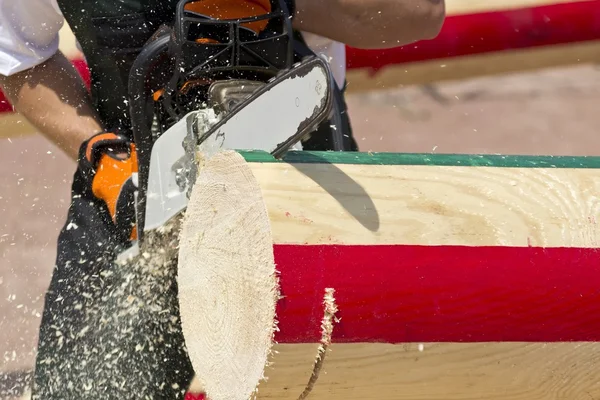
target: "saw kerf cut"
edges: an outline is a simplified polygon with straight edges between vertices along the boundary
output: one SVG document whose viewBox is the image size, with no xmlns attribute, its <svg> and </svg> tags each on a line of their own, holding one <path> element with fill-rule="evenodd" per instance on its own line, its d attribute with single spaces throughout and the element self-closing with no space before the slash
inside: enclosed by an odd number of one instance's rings
<svg viewBox="0 0 600 400">
<path fill-rule="evenodd" d="M 335 316 L 338 310 L 335 301 L 334 295 L 335 289 L 331 288 L 326 288 L 323 304 L 324 304 L 324 316 L 321 324 L 322 334 L 320 345 L 319 345 L 312 374 L 306 387 L 297 400 L 303 400 L 309 396 L 318 380 L 328 349 L 332 341 L 334 322 L 339 322 Z"/>
</svg>

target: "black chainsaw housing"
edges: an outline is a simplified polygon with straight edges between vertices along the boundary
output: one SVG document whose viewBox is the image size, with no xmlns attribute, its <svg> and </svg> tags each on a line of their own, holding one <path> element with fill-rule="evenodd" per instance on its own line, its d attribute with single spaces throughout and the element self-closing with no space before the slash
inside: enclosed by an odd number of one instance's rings
<svg viewBox="0 0 600 400">
<path fill-rule="evenodd" d="M 277 75 L 279 71 L 289 69 L 295 61 L 294 44 L 294 34 L 288 9 L 284 0 L 271 0 L 271 12 L 262 15 L 231 20 L 218 20 L 187 10 L 186 6 L 195 0 L 182 0 L 178 2 L 173 23 L 161 27 L 143 48 L 131 67 L 128 87 L 132 130 L 138 153 L 138 239 L 142 238 L 143 234 L 146 194 L 152 146 L 160 135 L 189 112 L 201 108 L 204 103 L 211 83 L 224 80 L 237 79 L 265 82 Z M 248 23 L 266 22 L 266 27 L 257 33 L 247 28 Z M 200 41 L 199 38 L 210 38 L 210 41 Z"/>
</svg>

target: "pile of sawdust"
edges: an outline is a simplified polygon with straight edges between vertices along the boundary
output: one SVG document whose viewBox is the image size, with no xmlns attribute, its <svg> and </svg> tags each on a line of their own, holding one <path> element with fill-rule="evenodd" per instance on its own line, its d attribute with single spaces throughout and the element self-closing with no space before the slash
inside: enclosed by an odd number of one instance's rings
<svg viewBox="0 0 600 400">
<path fill-rule="evenodd" d="M 55 330 L 53 345 L 58 353 L 41 360 L 41 367 L 47 381 L 46 385 L 56 394 L 56 399 L 82 399 L 91 397 L 105 399 L 182 399 L 193 374 L 181 332 L 176 286 L 178 241 L 181 217 L 180 215 L 158 232 L 148 233 L 139 255 L 125 262 L 108 265 L 81 287 L 84 304 L 76 303 L 67 318 L 60 319 L 60 324 L 51 327 Z"/>
<path fill-rule="evenodd" d="M 32 373 L 29 371 L 18 371 L 14 372 L 0 372 L 0 400 L 8 400 L 20 398 L 25 399 L 27 394 L 26 392 L 31 384 L 31 377 Z"/>
</svg>

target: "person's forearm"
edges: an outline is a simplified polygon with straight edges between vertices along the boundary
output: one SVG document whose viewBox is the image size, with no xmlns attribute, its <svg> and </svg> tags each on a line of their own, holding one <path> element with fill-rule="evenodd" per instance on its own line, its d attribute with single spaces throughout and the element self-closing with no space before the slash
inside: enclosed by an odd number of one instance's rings
<svg viewBox="0 0 600 400">
<path fill-rule="evenodd" d="M 0 86 L 16 111 L 23 115 L 29 122 L 73 159 L 77 159 L 79 146 L 92 135 L 102 130 L 101 125 L 91 104 L 88 92 L 83 81 L 71 63 L 60 51 L 53 57 L 36 67 L 8 77 L 0 75 Z"/>
<path fill-rule="evenodd" d="M 426 39 L 431 39 L 438 35 L 445 17 L 445 5 L 444 0 L 296 0 L 296 7 L 297 11 L 294 18 L 294 28 L 330 38 L 356 48 L 388 48 L 400 46 Z"/>
</svg>

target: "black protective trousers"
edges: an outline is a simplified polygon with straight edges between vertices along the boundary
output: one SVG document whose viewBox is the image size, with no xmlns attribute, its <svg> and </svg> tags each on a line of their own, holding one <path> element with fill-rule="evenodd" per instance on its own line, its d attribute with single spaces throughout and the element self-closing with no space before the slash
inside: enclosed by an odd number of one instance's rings
<svg viewBox="0 0 600 400">
<path fill-rule="evenodd" d="M 115 257 L 125 246 L 119 240 L 104 204 L 91 196 L 82 173 L 79 168 L 74 177 L 71 202 L 66 222 L 58 237 L 58 252 L 54 272 L 46 295 L 40 330 L 33 385 L 33 399 L 44 400 L 181 399 L 193 376 L 192 366 L 187 356 L 179 323 L 176 281 L 176 259 L 153 266 L 142 266 L 138 263 L 121 265 L 116 263 Z"/>
</svg>

